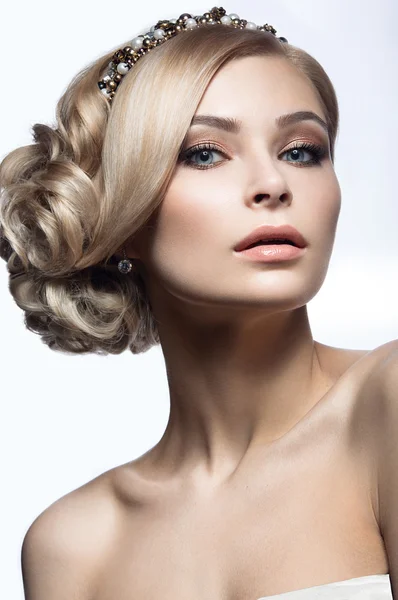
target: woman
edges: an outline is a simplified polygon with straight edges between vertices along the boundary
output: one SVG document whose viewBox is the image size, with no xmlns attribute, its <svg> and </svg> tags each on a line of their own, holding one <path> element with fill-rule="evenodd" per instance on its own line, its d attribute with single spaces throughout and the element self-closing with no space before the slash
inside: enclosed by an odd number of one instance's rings
<svg viewBox="0 0 398 600">
<path fill-rule="evenodd" d="M 170 419 L 161 441 L 144 455 L 105 473 L 55 502 L 30 527 L 21 550 L 25 595 L 29 600 L 57 598 L 96 599 L 256 599 L 268 597 L 315 597 L 320 587 L 336 598 L 376 591 L 387 599 L 398 593 L 398 550 L 396 537 L 397 447 L 381 438 L 387 426 L 391 441 L 398 430 L 398 420 L 392 395 L 396 374 L 397 339 L 368 352 L 329 347 L 313 340 L 306 305 L 318 292 L 327 274 L 342 199 L 334 168 L 334 148 L 338 125 L 338 104 L 332 83 L 317 61 L 264 26 L 259 29 L 220 8 L 197 18 L 184 13 L 176 23 L 158 21 L 150 37 L 135 39 L 128 50 L 108 54 L 80 73 L 72 82 L 57 106 L 57 128 L 35 125 L 35 145 L 13 150 L 1 164 L 0 181 L 4 190 L 1 209 L 2 253 L 10 271 L 10 290 L 19 306 L 26 311 L 26 327 L 40 334 L 50 348 L 66 352 L 141 353 L 159 342 L 165 357 L 171 401 Z M 103 75 L 112 58 L 112 75 Z"/>
</svg>

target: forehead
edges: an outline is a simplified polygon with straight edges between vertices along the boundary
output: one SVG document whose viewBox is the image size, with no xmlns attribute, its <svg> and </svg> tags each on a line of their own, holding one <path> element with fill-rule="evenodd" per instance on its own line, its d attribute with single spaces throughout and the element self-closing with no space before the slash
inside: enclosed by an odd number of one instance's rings
<svg viewBox="0 0 398 600">
<path fill-rule="evenodd" d="M 280 114 L 300 110 L 312 110 L 325 118 L 316 90 L 308 78 L 286 59 L 280 57 L 260 56 L 240 58 L 229 62 L 216 73 L 210 82 L 197 109 L 196 114 L 211 114 L 228 115 L 240 118 L 244 121 L 249 118 L 274 117 Z"/>
</svg>

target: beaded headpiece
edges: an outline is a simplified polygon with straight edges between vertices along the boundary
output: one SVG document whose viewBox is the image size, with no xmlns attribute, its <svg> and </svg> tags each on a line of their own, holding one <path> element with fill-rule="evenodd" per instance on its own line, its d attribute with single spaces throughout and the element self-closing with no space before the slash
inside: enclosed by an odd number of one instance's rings
<svg viewBox="0 0 398 600">
<path fill-rule="evenodd" d="M 221 24 L 236 28 L 266 31 L 276 35 L 276 29 L 267 24 L 260 26 L 242 19 L 235 13 L 227 15 L 225 9 L 221 7 L 215 7 L 200 16 L 193 16 L 187 13 L 182 14 L 178 19 L 166 20 L 161 20 L 151 27 L 149 32 L 135 37 L 128 46 L 115 52 L 109 64 L 107 74 L 97 83 L 101 91 L 111 102 L 121 80 L 141 57 L 149 52 L 155 47 L 163 43 L 181 32 L 191 30 L 204 25 Z M 278 37 L 281 42 L 288 43 L 287 39 L 283 37 Z"/>
</svg>

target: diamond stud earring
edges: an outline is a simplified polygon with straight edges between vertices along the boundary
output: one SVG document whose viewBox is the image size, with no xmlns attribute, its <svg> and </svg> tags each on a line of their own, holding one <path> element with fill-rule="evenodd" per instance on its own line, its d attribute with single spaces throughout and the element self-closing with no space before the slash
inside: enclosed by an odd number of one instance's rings
<svg viewBox="0 0 398 600">
<path fill-rule="evenodd" d="M 119 271 L 124 274 L 128 274 L 133 268 L 133 264 L 131 260 L 128 258 L 126 256 L 125 248 L 123 248 L 123 259 L 119 261 L 118 266 Z"/>
</svg>

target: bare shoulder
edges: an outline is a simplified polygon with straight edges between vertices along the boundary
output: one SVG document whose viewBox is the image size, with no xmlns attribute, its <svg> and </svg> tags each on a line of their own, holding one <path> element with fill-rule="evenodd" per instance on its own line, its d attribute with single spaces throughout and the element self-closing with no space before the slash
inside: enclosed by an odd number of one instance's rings
<svg viewBox="0 0 398 600">
<path fill-rule="evenodd" d="M 382 397 L 383 386 L 389 382 L 391 377 L 395 377 L 395 380 L 398 384 L 398 375 L 397 371 L 398 359 L 398 339 L 394 339 L 377 347 L 366 355 L 366 362 L 364 363 L 366 376 L 363 380 L 359 402 L 365 408 L 372 411 L 373 415 L 380 414 Z"/>
<path fill-rule="evenodd" d="M 374 369 L 372 371 L 370 380 L 372 384 L 378 386 L 379 392 L 390 391 L 391 387 L 396 390 L 398 389 L 398 339 L 396 339 L 380 347 L 376 350 L 380 350 L 379 357 Z"/>
<path fill-rule="evenodd" d="M 376 400 L 378 408 L 378 413 L 374 423 L 374 435 L 376 442 L 377 487 L 379 511 L 378 520 L 379 528 L 385 544 L 386 553 L 390 570 L 390 576 L 392 591 L 395 599 L 398 592 L 398 515 L 397 511 L 398 501 L 398 345 L 392 344 L 391 349 L 386 355 L 372 374 L 370 381 L 371 388 Z"/>
<path fill-rule="evenodd" d="M 385 351 L 381 354 L 368 379 L 368 388 L 364 392 L 364 396 L 367 400 L 368 406 L 368 417 L 372 422 L 372 429 L 377 445 L 377 454 L 379 457 L 379 469 L 384 467 L 387 462 L 388 455 L 395 454 L 398 460 L 398 445 L 396 440 L 398 440 L 398 340 L 394 340 L 386 346 Z"/>
<path fill-rule="evenodd" d="M 349 370 L 349 378 L 351 378 L 351 374 L 360 382 L 363 377 L 367 377 L 378 365 L 381 361 L 398 347 L 398 340 L 392 340 L 377 347 L 371 350 L 359 350 L 328 346 L 319 342 L 316 342 L 317 353 L 323 370 L 331 377 L 332 381 L 336 381 Z"/>
<path fill-rule="evenodd" d="M 370 427 L 376 426 L 377 418 L 380 414 L 381 406 L 381 399 L 379 391 L 381 383 L 386 374 L 391 369 L 387 366 L 392 364 L 393 358 L 398 356 L 398 339 L 394 339 L 379 346 L 368 352 L 357 362 L 353 366 L 352 377 L 359 383 L 354 403 L 352 407 L 352 426 L 357 425 L 359 430 L 366 424 Z"/>
<path fill-rule="evenodd" d="M 398 366 L 398 339 L 394 339 L 375 348 L 364 355 L 353 367 L 352 376 L 356 391 L 349 411 L 350 415 L 348 422 L 348 433 L 349 453 L 361 461 L 356 464 L 364 466 L 369 478 L 370 490 L 375 518 L 380 528 L 380 513 L 378 489 L 379 469 L 379 456 L 386 414 L 382 391 L 383 382 L 388 377 L 393 377 L 392 373 L 395 369 L 395 380 L 398 384 L 398 376 L 397 367 L 392 368 L 394 364 Z"/>
<path fill-rule="evenodd" d="M 377 356 L 378 360 L 375 366 L 376 367 L 376 371 L 381 368 L 384 368 L 384 364 L 390 360 L 391 358 L 396 357 L 398 350 L 398 339 L 394 339 L 379 346 L 373 351 Z"/>
<path fill-rule="evenodd" d="M 30 526 L 23 540 L 21 556 L 24 591 L 27 600 L 72 600 L 89 600 L 92 596 L 98 572 L 110 549 L 118 528 L 118 516 L 112 492 L 111 472 L 107 472 L 60 498 L 43 511 Z"/>
</svg>

